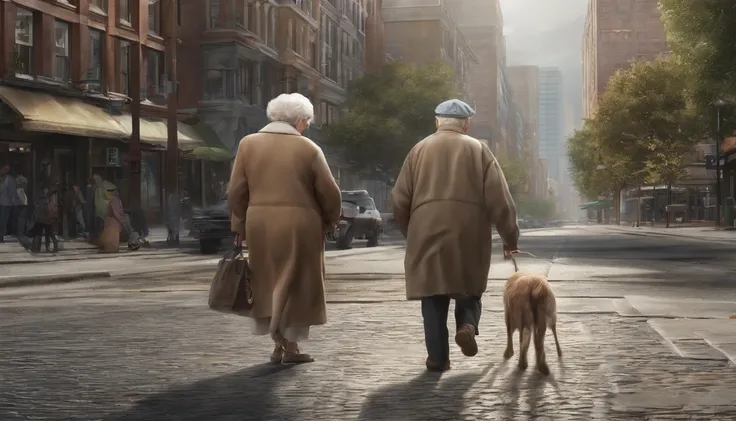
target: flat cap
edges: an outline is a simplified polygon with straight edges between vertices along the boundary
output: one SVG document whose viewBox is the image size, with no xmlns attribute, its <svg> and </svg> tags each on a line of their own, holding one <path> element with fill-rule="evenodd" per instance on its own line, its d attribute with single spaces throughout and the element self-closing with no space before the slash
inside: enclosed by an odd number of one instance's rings
<svg viewBox="0 0 736 421">
<path fill-rule="evenodd" d="M 456 99 L 452 99 L 443 102 L 436 107 L 435 114 L 439 117 L 445 117 L 466 119 L 474 116 L 475 112 L 472 107 L 463 101 Z"/>
</svg>

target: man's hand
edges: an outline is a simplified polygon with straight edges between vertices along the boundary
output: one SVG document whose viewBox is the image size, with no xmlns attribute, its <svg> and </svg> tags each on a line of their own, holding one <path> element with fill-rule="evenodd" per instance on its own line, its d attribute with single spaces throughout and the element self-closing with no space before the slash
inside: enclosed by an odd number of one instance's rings
<svg viewBox="0 0 736 421">
<path fill-rule="evenodd" d="M 511 259 L 513 254 L 517 254 L 520 252 L 516 246 L 508 246 L 504 243 L 503 250 L 504 258 L 505 260 L 509 260 Z"/>
</svg>

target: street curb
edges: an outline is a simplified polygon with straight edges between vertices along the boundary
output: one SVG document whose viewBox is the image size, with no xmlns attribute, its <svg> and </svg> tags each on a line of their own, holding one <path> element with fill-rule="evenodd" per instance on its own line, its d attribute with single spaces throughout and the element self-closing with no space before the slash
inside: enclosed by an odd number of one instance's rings
<svg viewBox="0 0 736 421">
<path fill-rule="evenodd" d="M 695 241 L 699 241 L 713 243 L 733 244 L 733 240 L 722 238 L 716 238 L 712 239 L 675 233 L 657 232 L 646 230 L 641 231 L 633 229 L 610 227 L 606 227 L 608 230 L 628 235 L 641 236 L 675 237 Z"/>
<path fill-rule="evenodd" d="M 0 277 L 0 289 L 14 287 L 35 286 L 68 283 L 97 278 L 111 278 L 111 272 L 107 271 L 92 271 L 88 272 L 83 272 L 58 275 L 46 275 L 12 276 Z"/>
</svg>

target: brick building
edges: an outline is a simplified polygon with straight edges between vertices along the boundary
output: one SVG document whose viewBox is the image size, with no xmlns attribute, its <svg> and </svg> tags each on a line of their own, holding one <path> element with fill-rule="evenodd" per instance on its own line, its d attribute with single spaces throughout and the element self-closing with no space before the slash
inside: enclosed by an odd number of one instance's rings
<svg viewBox="0 0 736 421">
<path fill-rule="evenodd" d="M 77 0 L 59 1 L 20 0 L 0 2 L 0 15 L 3 20 L 0 35 L 0 160 L 10 163 L 13 174 L 22 174 L 30 180 L 30 194 L 38 193 L 40 186 L 56 185 L 65 190 L 96 173 L 120 186 L 123 199 L 129 190 L 138 191 L 131 181 L 141 177 L 140 199 L 152 222 L 158 221 L 163 211 L 163 195 L 164 153 L 167 139 L 166 108 L 162 87 L 165 70 L 165 42 L 172 20 L 163 18 L 176 13 L 175 2 L 119 0 Z M 141 153 L 128 156 L 128 143 L 133 135 L 131 109 L 138 101 L 141 115 L 140 126 Z M 203 138 L 189 125 L 179 124 L 179 144 L 184 150 L 204 143 Z M 140 171 L 131 171 L 130 162 L 140 164 Z"/>
<path fill-rule="evenodd" d="M 500 143 L 508 143 L 511 136 L 507 129 L 507 114 L 511 105 L 508 98 L 502 98 L 505 92 L 503 88 L 504 79 L 505 53 L 503 31 L 503 19 L 499 0 L 446 0 L 446 6 L 478 60 L 478 64 L 470 67 L 470 90 L 473 94 L 472 99 L 476 113 L 469 134 L 477 138 L 488 139 L 493 150 L 498 152 Z"/>
<path fill-rule="evenodd" d="M 382 9 L 385 32 L 387 53 L 391 58 L 414 64 L 418 64 L 443 61 L 454 69 L 458 88 L 467 102 L 473 103 L 473 92 L 471 88 L 471 68 L 479 63 L 460 29 L 446 7 L 445 0 L 384 0 Z"/>
<path fill-rule="evenodd" d="M 182 27 L 187 29 L 181 33 L 182 42 L 178 50 L 180 91 L 179 108 L 198 115 L 202 123 L 211 128 L 233 154 L 242 137 L 260 130 L 267 122 L 265 111 L 268 101 L 282 93 L 298 92 L 310 98 L 315 108 L 315 121 L 306 135 L 320 143 L 322 127 L 339 119 L 348 84 L 363 73 L 367 63 L 376 71 L 384 60 L 381 41 L 382 27 L 379 0 L 181 0 Z M 351 172 L 336 151 L 325 150 L 334 177 L 344 189 L 366 188 L 373 195 L 379 208 L 386 208 L 387 183 L 367 179 Z M 367 40 L 368 33 L 378 39 Z"/>
<path fill-rule="evenodd" d="M 669 51 L 658 5 L 658 0 L 590 0 L 587 13 L 583 38 L 582 60 L 583 64 L 583 115 L 587 118 L 593 116 L 599 98 L 605 89 L 609 78 L 619 69 L 627 67 L 632 59 L 654 60 L 658 55 Z"/>
<path fill-rule="evenodd" d="M 299 92 L 310 98 L 315 106 L 315 130 L 339 118 L 339 109 L 345 97 L 345 90 L 349 82 L 363 74 L 365 58 L 366 19 L 373 6 L 372 0 L 285 0 L 278 2 L 254 0 L 181 0 L 183 26 L 189 29 L 182 39 L 178 55 L 181 66 L 179 76 L 181 84 L 180 107 L 197 112 L 205 123 L 212 127 L 226 145 L 232 149 L 243 136 L 258 131 L 266 122 L 265 107 L 270 99 L 283 92 Z"/>
</svg>

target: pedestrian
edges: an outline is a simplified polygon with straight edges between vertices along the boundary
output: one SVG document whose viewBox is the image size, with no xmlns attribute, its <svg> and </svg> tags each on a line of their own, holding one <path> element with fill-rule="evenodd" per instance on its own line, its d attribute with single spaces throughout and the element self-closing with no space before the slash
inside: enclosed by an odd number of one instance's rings
<svg viewBox="0 0 736 421">
<path fill-rule="evenodd" d="M 71 206 L 74 217 L 73 221 L 75 222 L 75 233 L 85 238 L 88 236 L 87 229 L 84 216 L 84 206 L 86 205 L 86 201 L 78 184 L 74 184 L 72 188 L 73 192 L 72 202 L 73 202 L 72 206 Z"/>
<path fill-rule="evenodd" d="M 16 204 L 17 190 L 15 178 L 10 173 L 10 166 L 7 164 L 3 164 L 0 168 L 0 243 L 4 243 L 4 238 L 9 232 L 10 218 L 13 211 L 13 208 Z"/>
<path fill-rule="evenodd" d="M 33 239 L 31 247 L 31 251 L 36 253 L 40 252 L 42 239 L 45 239 L 45 250 L 48 252 L 57 252 L 59 249 L 58 240 L 55 233 L 55 229 L 58 223 L 60 212 L 59 210 L 60 206 L 59 194 L 57 185 L 52 185 L 52 188 L 45 188 L 34 204 L 34 226 L 28 233 Z M 53 242 L 53 249 L 50 247 Z"/>
<path fill-rule="evenodd" d="M 107 199 L 108 195 L 105 187 L 107 183 L 112 184 L 104 181 L 102 177 L 98 174 L 94 174 L 92 178 L 94 190 L 93 198 L 94 208 L 94 221 L 93 225 L 96 236 L 100 235 L 104 226 L 104 220 L 107 212 L 109 199 Z"/>
<path fill-rule="evenodd" d="M 412 148 L 405 160 L 392 192 L 392 207 L 396 224 L 407 240 L 405 260 L 406 299 L 421 301 L 427 352 L 426 368 L 432 371 L 443 371 L 450 368 L 447 321 L 450 300 L 455 299 L 456 342 L 465 356 L 474 356 L 478 352 L 476 338 L 481 312 L 481 298 L 486 289 L 491 257 L 492 228 L 494 224 L 504 243 L 505 252 L 515 252 L 519 235 L 516 219 L 516 208 L 503 173 L 495 157 L 486 145 L 466 134 L 474 111 L 469 105 L 457 99 L 442 102 L 435 110 L 437 131 L 421 141 Z"/>
<path fill-rule="evenodd" d="M 16 196 L 17 219 L 16 226 L 17 224 L 16 233 L 18 238 L 25 237 L 28 230 L 28 199 L 26 190 L 27 186 L 27 179 L 22 175 L 18 175 L 16 178 L 16 184 L 17 188 L 16 190 L 17 198 Z"/>
<path fill-rule="evenodd" d="M 104 199 L 107 203 L 107 208 L 104 216 L 103 229 L 98 238 L 98 246 L 101 251 L 105 253 L 118 253 L 120 245 L 120 235 L 122 230 L 126 230 L 129 238 L 134 237 L 133 233 L 128 229 L 129 225 L 128 219 L 124 212 L 123 205 L 116 186 L 109 182 L 104 182 L 102 186 L 105 191 L 105 197 Z M 134 238 L 137 240 L 137 233 Z"/>
<path fill-rule="evenodd" d="M 324 283 L 324 234 L 339 221 L 341 206 L 340 190 L 333 177 L 321 148 L 309 139 L 301 135 L 313 119 L 314 112 L 312 103 L 301 94 L 281 94 L 267 104 L 267 116 L 271 122 L 258 132 L 247 136 L 240 141 L 228 188 L 228 201 L 237 243 L 247 242 L 252 273 L 251 284 L 254 302 L 250 316 L 253 320 L 253 333 L 257 335 L 270 334 L 275 344 L 271 362 L 301 363 L 314 361 L 309 355 L 301 353 L 298 344 L 308 338 L 310 327 L 326 324 L 326 303 Z"/>
</svg>

